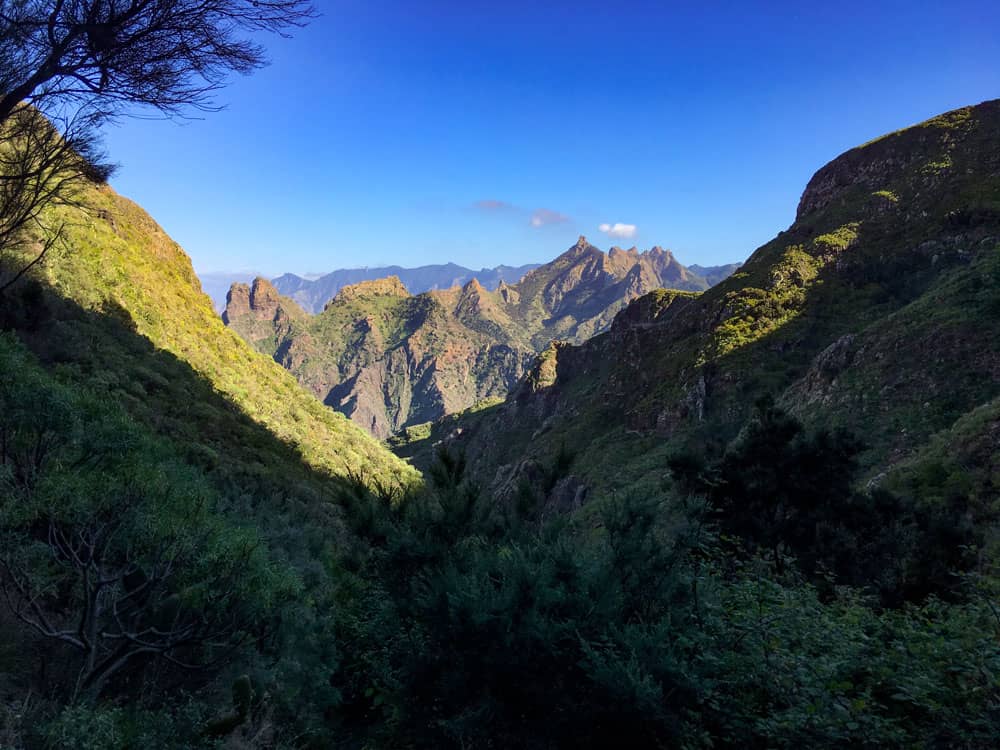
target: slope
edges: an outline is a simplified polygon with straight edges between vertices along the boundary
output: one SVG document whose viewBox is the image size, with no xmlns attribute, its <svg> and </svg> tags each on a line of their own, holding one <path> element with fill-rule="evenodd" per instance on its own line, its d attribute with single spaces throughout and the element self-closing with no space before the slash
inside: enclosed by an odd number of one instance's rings
<svg viewBox="0 0 1000 750">
<path fill-rule="evenodd" d="M 390 485 L 415 481 L 416 473 L 347 421 L 316 403 L 284 370 L 252 349 L 219 321 L 208 298 L 202 294 L 188 257 L 143 210 L 107 187 L 93 187 L 81 197 L 89 210 L 62 209 L 59 218 L 67 227 L 66 251 L 46 262 L 40 287 L 50 319 L 40 320 L 41 311 L 28 309 L 21 323 L 21 335 L 45 362 L 71 363 L 83 369 L 85 378 L 104 377 L 111 392 L 128 387 L 142 392 L 133 395 L 137 409 L 149 409 L 151 420 L 176 424 L 217 451 L 241 451 L 240 441 L 223 433 L 240 431 L 234 424 L 252 421 L 295 449 L 315 469 L 338 477 L 357 472 Z M 173 359 L 178 363 L 168 374 L 156 370 L 163 361 Z M 201 398 L 207 385 L 212 393 L 211 408 Z M 234 413 L 222 418 L 208 416 L 221 408 Z M 119 331 L 109 329 L 108 315 L 117 321 Z M 188 371 L 177 381 L 179 370 Z M 202 432 L 213 437 L 201 440 Z"/>
<path fill-rule="evenodd" d="M 849 151 L 818 171 L 804 191 L 794 225 L 755 252 L 736 274 L 697 298 L 658 293 L 644 297 L 619 314 L 609 332 L 581 345 L 552 347 L 504 404 L 464 422 L 443 424 L 426 439 L 425 446 L 449 439 L 466 450 L 481 476 L 508 491 L 564 449 L 576 455 L 572 473 L 582 486 L 607 490 L 659 486 L 667 479 L 666 456 L 682 448 L 716 452 L 737 434 L 758 399 L 768 395 L 815 427 L 848 427 L 867 441 L 863 461 L 869 477 L 877 478 L 968 412 L 1000 395 L 997 300 L 1000 293 L 1000 101 L 951 112 Z M 427 455 L 427 447 L 415 443 L 400 449 L 409 455 Z"/>
</svg>

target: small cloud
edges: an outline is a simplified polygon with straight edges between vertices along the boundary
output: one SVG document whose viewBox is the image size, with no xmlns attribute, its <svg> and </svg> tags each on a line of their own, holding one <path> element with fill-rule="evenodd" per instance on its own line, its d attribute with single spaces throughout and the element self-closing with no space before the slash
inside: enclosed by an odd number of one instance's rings
<svg viewBox="0 0 1000 750">
<path fill-rule="evenodd" d="M 570 221 L 569 217 L 558 212 L 543 208 L 537 209 L 532 213 L 530 220 L 530 225 L 537 228 L 547 225 L 565 223 Z"/>
<path fill-rule="evenodd" d="M 513 209 L 513 205 L 505 201 L 493 199 L 484 199 L 473 203 L 474 207 L 480 210 L 489 212 L 502 211 Z"/>
<path fill-rule="evenodd" d="M 632 224 L 617 223 L 613 224 L 603 223 L 597 228 L 602 232 L 614 238 L 629 239 L 633 238 L 637 232 L 637 226 Z"/>
</svg>

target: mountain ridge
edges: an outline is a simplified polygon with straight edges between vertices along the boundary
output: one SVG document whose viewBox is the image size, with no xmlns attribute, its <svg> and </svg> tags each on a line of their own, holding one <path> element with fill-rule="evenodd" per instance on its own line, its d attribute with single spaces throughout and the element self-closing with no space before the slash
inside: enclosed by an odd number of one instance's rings
<svg viewBox="0 0 1000 750">
<path fill-rule="evenodd" d="M 549 263 L 530 270 L 514 285 L 500 280 L 493 291 L 474 277 L 459 286 L 412 295 L 397 275 L 344 287 L 311 319 L 294 300 L 280 295 L 277 286 L 258 278 L 251 289 L 239 284 L 232 287 L 223 320 L 252 344 L 293 372 L 300 382 L 325 403 L 355 420 L 379 437 L 503 396 L 516 384 L 533 357 L 555 338 L 580 341 L 607 327 L 616 313 L 632 298 L 664 284 L 699 291 L 708 283 L 682 266 L 669 251 L 656 247 L 644 252 L 616 247 L 605 253 L 582 238 Z M 262 303 L 251 310 L 245 302 L 255 289 Z"/>
<path fill-rule="evenodd" d="M 67 207 L 55 208 L 56 219 L 67 226 L 67 246 L 73 249 L 42 265 L 36 281 L 44 294 L 57 295 L 51 306 L 68 317 L 52 323 L 49 338 L 36 326 L 21 333 L 43 359 L 72 363 L 79 359 L 91 368 L 102 368 L 80 336 L 108 344 L 107 359 L 127 363 L 136 355 L 132 349 L 117 351 L 114 336 L 100 328 L 85 335 L 75 330 L 88 331 L 90 316 L 104 311 L 158 351 L 166 352 L 207 382 L 240 414 L 294 447 L 314 470 L 345 479 L 357 471 L 392 486 L 419 481 L 418 474 L 353 425 L 316 404 L 281 367 L 256 352 L 224 325 L 200 287 L 189 257 L 140 206 L 106 186 L 87 186 L 78 200 L 86 209 Z M 188 418 L 179 404 L 168 407 L 182 412 L 166 421 L 182 425 Z M 121 364 L 127 370 L 149 371 L 149 364 Z M 154 372 L 148 388 L 162 391 Z M 261 303 L 268 290 L 258 287 Z M 224 450 L 223 444 L 215 443 L 210 450 Z"/>
<path fill-rule="evenodd" d="M 631 302 L 606 332 L 578 346 L 560 345 L 546 351 L 504 403 L 464 418 L 446 420 L 396 450 L 421 462 L 430 445 L 445 443 L 465 451 L 481 479 L 500 491 L 513 492 L 520 480 L 565 448 L 575 454 L 574 480 L 595 490 L 653 487 L 669 481 L 667 457 L 679 449 L 718 450 L 737 435 L 759 397 L 769 396 L 814 429 L 849 429 L 867 442 L 861 460 L 869 480 L 876 481 L 970 411 L 996 398 L 1000 389 L 1000 351 L 995 334 L 1000 294 L 1000 101 L 992 101 L 939 116 L 849 151 L 822 167 L 805 187 L 794 224 L 754 252 L 737 272 L 697 298 L 654 292 Z"/>
</svg>

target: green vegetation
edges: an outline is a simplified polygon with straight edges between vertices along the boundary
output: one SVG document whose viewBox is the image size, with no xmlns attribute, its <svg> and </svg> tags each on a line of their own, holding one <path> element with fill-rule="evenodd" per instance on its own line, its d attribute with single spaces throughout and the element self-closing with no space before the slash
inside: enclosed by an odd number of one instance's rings
<svg viewBox="0 0 1000 750">
<path fill-rule="evenodd" d="M 57 298 L 50 303 L 52 320 L 32 323 L 34 330 L 25 334 L 46 358 L 70 358 L 110 378 L 109 387 L 114 390 L 135 366 L 127 363 L 132 353 L 120 352 L 119 334 L 91 333 L 93 345 L 77 322 L 100 328 L 109 325 L 99 317 L 109 313 L 137 336 L 189 365 L 195 376 L 207 383 L 237 409 L 290 445 L 314 468 L 341 476 L 359 471 L 388 484 L 416 481 L 416 473 L 389 455 L 376 441 L 308 396 L 282 368 L 256 352 L 220 322 L 207 297 L 202 294 L 188 257 L 139 207 L 108 189 L 93 187 L 84 194 L 87 210 L 61 209 L 69 249 L 43 266 L 43 279 L 61 298 L 72 301 L 78 312 Z M 166 384 L 146 383 L 142 385 L 166 412 L 185 410 L 182 384 L 167 378 Z M 60 339 L 54 330 L 66 316 L 67 339 Z M 212 431 L 208 415 L 190 416 Z M 150 408 L 141 395 L 131 394 L 138 408 Z M 148 365 L 137 373 L 151 372 L 156 380 L 157 364 Z M 25 317 L 39 314 L 35 310 L 27 310 Z M 224 440 L 213 449 L 225 449 Z M 189 405 L 198 409 L 198 398 Z"/>
<path fill-rule="evenodd" d="M 84 192 L 89 208 L 67 213 L 67 248 L 7 291 L 0 308 L 0 520 L 0 577 L 5 592 L 0 601 L 0 664 L 0 741 L 13 747 L 182 748 L 218 746 L 214 735 L 228 727 L 227 741 L 280 722 L 285 738 L 298 734 L 294 718 L 309 701 L 331 701 L 326 661 L 335 645 L 325 636 L 338 592 L 330 585 L 330 559 L 347 534 L 332 503 L 350 475 L 392 492 L 419 482 L 418 474 L 353 425 L 319 404 L 279 367 L 223 327 L 198 287 L 188 259 L 139 208 L 102 187 Z M 229 686 L 247 674 L 259 699 L 245 712 Z"/>
<path fill-rule="evenodd" d="M 894 204 L 899 202 L 899 198 L 896 194 L 891 191 L 887 190 L 879 190 L 872 193 L 873 196 L 877 197 L 882 198 Z"/>
<path fill-rule="evenodd" d="M 359 490 L 346 498 L 347 516 L 359 540 L 346 567 L 351 590 L 362 592 L 358 611 L 346 616 L 338 633 L 350 653 L 338 680 L 344 702 L 337 730 L 362 745 L 458 747 L 610 747 L 626 736 L 635 747 L 986 746 L 1000 729 L 1000 688 L 993 676 L 1000 663 L 1000 624 L 981 584 L 970 579 L 959 603 L 945 604 L 937 597 L 951 588 L 909 593 L 890 608 L 877 606 L 881 566 L 905 567 L 919 549 L 882 544 L 886 531 L 861 512 L 843 518 L 823 504 L 849 496 L 852 476 L 842 442 L 803 434 L 799 425 L 769 408 L 733 447 L 720 470 L 724 476 L 757 476 L 753 466 L 767 470 L 791 514 L 776 528 L 751 522 L 748 527 L 726 511 L 742 502 L 768 502 L 765 486 L 708 481 L 706 487 L 728 487 L 717 500 L 691 495 L 624 495 L 600 505 L 597 529 L 582 517 L 545 521 L 541 505 L 495 503 L 463 478 L 463 460 L 443 454 L 426 492 L 397 503 Z M 795 515 L 802 501 L 855 541 L 837 573 L 797 560 L 792 552 L 805 549 L 792 526 L 805 530 L 814 519 Z M 807 452 L 827 473 L 814 476 L 808 463 L 791 476 L 782 470 Z M 790 440 L 800 445 L 781 468 L 758 460 L 788 450 Z M 947 526 L 928 526 L 929 538 L 946 540 Z M 758 553 L 760 531 L 769 534 L 766 556 Z M 728 524 L 720 537 L 711 519 Z"/>
<path fill-rule="evenodd" d="M 756 251 L 737 273 L 698 297 L 656 312 L 655 296 L 638 300 L 609 333 L 561 352 L 551 387 L 495 410 L 490 418 L 452 426 L 453 446 L 465 448 L 477 475 L 487 482 L 524 461 L 549 456 L 563 442 L 579 456 L 577 476 L 594 490 L 654 489 L 669 480 L 663 469 L 668 455 L 689 445 L 709 446 L 716 455 L 736 435 L 759 397 L 770 396 L 813 429 L 847 429 L 866 438 L 859 460 L 867 482 L 887 473 L 964 415 L 999 396 L 996 299 L 1000 282 L 995 266 L 1000 244 L 1000 182 L 996 166 L 996 142 L 1000 128 L 1000 103 L 989 102 L 950 117 L 939 118 L 848 152 L 821 169 L 804 193 L 795 224 Z M 925 164 L 946 156 L 955 167 L 931 178 L 922 171 Z M 406 452 L 425 466 L 430 450 L 410 443 Z M 502 430 L 513 438 L 499 445 L 490 437 Z"/>
</svg>

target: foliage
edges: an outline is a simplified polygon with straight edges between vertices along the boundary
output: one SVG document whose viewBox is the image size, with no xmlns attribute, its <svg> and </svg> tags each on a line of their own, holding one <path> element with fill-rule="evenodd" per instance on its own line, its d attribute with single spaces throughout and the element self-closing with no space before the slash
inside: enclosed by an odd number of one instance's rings
<svg viewBox="0 0 1000 750">
<path fill-rule="evenodd" d="M 626 742 L 635 747 L 984 746 L 1000 728 L 999 619 L 973 585 L 967 604 L 947 604 L 932 596 L 919 604 L 884 610 L 857 588 L 805 583 L 791 557 L 780 566 L 752 554 L 734 561 L 710 528 L 705 506 L 632 495 L 605 504 L 599 530 L 563 517 L 541 525 L 526 522 L 515 507 L 497 507 L 464 478 L 461 458 L 446 455 L 426 493 L 391 503 L 360 488 L 343 499 L 347 516 L 362 541 L 346 557 L 340 584 L 360 594 L 356 605 L 343 614 L 337 634 L 346 655 L 335 674 L 343 702 L 314 737 L 338 738 L 354 746 L 516 747 L 607 747 Z"/>
<path fill-rule="evenodd" d="M 880 597 L 882 603 L 896 607 L 903 601 L 922 600 L 930 595 L 951 598 L 962 596 L 962 581 L 955 573 L 968 572 L 983 564 L 978 554 L 997 519 L 995 511 L 973 502 L 967 493 L 956 491 L 945 500 L 930 501 L 928 494 L 894 493 L 878 486 L 865 492 L 856 490 L 857 464 L 861 443 L 847 432 L 807 431 L 801 423 L 766 399 L 761 401 L 747 425 L 719 458 L 711 462 L 690 453 L 680 453 L 670 459 L 672 473 L 680 489 L 706 499 L 712 509 L 720 531 L 750 554 L 766 554 L 780 572 L 789 556 L 827 594 L 832 582 L 866 588 Z"/>
<path fill-rule="evenodd" d="M 266 628 L 270 612 L 297 592 L 293 576 L 272 561 L 261 539 L 218 513 L 219 500 L 200 476 L 178 461 L 167 447 L 140 431 L 115 406 L 52 381 L 6 336 L 0 340 L 0 369 L 21 374 L 0 386 L 0 490 L 4 499 L 0 505 L 3 550 L 0 554 L 0 583 L 6 607 L 23 623 L 56 648 L 72 651 L 77 675 L 63 686 L 70 698 L 98 699 L 156 656 L 175 666 L 200 666 L 225 657 Z"/>
</svg>

